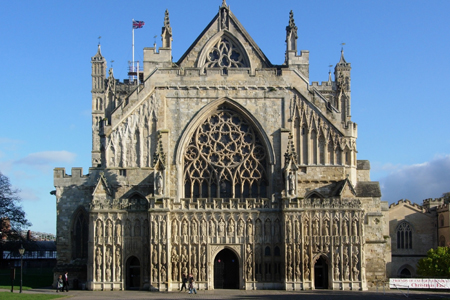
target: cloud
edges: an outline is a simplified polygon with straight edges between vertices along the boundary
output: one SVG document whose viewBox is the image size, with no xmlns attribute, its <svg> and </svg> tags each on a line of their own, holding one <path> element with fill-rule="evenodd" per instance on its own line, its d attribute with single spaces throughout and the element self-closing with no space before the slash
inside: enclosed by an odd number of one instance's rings
<svg viewBox="0 0 450 300">
<path fill-rule="evenodd" d="M 416 203 L 421 204 L 424 199 L 441 197 L 443 193 L 450 191 L 450 155 L 436 157 L 428 162 L 406 166 L 396 166 L 391 173 L 379 179 L 382 193 L 382 199 L 391 203 L 396 202 L 401 199 L 408 199 Z"/>
<path fill-rule="evenodd" d="M 24 201 L 39 201 L 40 199 L 35 190 L 30 188 L 25 188 L 19 192 L 19 195 L 23 202 Z"/>
<path fill-rule="evenodd" d="M 77 154 L 66 151 L 45 151 L 43 152 L 32 153 L 23 158 L 14 162 L 17 164 L 22 164 L 31 166 L 35 166 L 54 165 L 58 163 L 72 163 Z"/>
</svg>

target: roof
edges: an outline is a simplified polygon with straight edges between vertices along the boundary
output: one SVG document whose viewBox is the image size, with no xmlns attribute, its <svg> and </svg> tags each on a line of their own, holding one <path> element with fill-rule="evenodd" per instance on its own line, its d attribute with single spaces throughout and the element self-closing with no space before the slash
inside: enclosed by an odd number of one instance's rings
<svg viewBox="0 0 450 300">
<path fill-rule="evenodd" d="M 356 187 L 356 191 L 357 197 L 381 197 L 381 191 L 380 187 L 379 182 L 369 181 L 365 182 L 358 182 L 358 183 Z"/>
</svg>

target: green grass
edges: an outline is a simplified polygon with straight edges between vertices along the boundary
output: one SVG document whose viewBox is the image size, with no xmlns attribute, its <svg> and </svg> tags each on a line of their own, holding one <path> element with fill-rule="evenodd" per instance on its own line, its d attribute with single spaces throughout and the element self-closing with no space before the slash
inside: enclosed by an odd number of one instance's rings
<svg viewBox="0 0 450 300">
<path fill-rule="evenodd" d="M 47 287 L 51 286 L 53 282 L 53 272 L 52 268 L 32 268 L 23 270 L 23 277 L 22 282 L 23 290 L 27 290 L 27 289 Z M 9 269 L 0 269 L 0 288 L 2 288 L 10 290 L 11 286 L 10 271 Z M 14 283 L 14 291 L 19 290 L 20 282 L 20 268 L 17 268 Z"/>
<path fill-rule="evenodd" d="M 65 297 L 65 295 L 61 295 L 41 294 L 25 294 L 23 293 L 21 294 L 15 291 L 14 293 L 8 292 L 0 292 L 0 299 L 5 300 L 13 300 L 17 299 L 24 300 L 40 300 L 55 299 Z"/>
</svg>

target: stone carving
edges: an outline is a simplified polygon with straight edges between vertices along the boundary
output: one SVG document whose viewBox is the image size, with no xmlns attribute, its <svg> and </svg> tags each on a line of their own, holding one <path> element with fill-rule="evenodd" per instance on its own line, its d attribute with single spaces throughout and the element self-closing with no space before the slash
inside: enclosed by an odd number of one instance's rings
<svg viewBox="0 0 450 300">
<path fill-rule="evenodd" d="M 222 237 L 225 235 L 225 223 L 223 219 L 221 218 L 219 221 L 218 230 L 218 234 L 221 238 Z"/>
<path fill-rule="evenodd" d="M 289 195 L 293 196 L 294 194 L 295 196 L 295 174 L 294 176 L 293 172 L 289 172 L 288 179 L 288 181 Z"/>
<path fill-rule="evenodd" d="M 227 234 L 229 237 L 233 237 L 234 235 L 235 228 L 235 224 L 233 219 L 230 219 L 228 222 L 227 230 Z"/>
<path fill-rule="evenodd" d="M 117 220 L 116 223 L 115 227 L 116 243 L 118 245 L 122 244 L 122 228 L 120 220 Z"/>
<path fill-rule="evenodd" d="M 210 223 L 210 235 L 213 239 L 216 235 L 216 229 L 214 220 L 211 220 Z"/>
<path fill-rule="evenodd" d="M 329 222 L 328 220 L 324 220 L 323 227 L 323 235 L 325 236 L 329 236 Z"/>
<path fill-rule="evenodd" d="M 174 219 L 172 222 L 172 238 L 174 243 L 177 244 L 179 240 L 178 231 L 178 224 L 177 220 Z"/>
<path fill-rule="evenodd" d="M 163 218 L 160 222 L 161 230 L 161 238 L 164 238 L 162 239 L 166 238 L 167 233 L 166 222 Z"/>
<path fill-rule="evenodd" d="M 164 266 L 161 268 L 161 280 L 162 282 L 166 282 L 166 270 Z"/>
<path fill-rule="evenodd" d="M 96 276 L 97 274 L 96 280 L 97 282 L 101 282 L 102 264 L 102 251 L 100 247 L 97 247 L 96 256 Z"/>
<path fill-rule="evenodd" d="M 286 223 L 286 240 L 289 241 L 291 240 L 292 229 L 292 225 L 290 220 L 287 220 Z"/>
<path fill-rule="evenodd" d="M 344 273 L 344 280 L 349 280 L 349 259 L 348 254 L 346 249 L 343 254 Z"/>
<path fill-rule="evenodd" d="M 153 265 L 157 265 L 158 263 L 158 257 L 156 247 L 157 246 L 153 247 L 152 254 L 152 261 Z"/>
<path fill-rule="evenodd" d="M 252 220 L 248 220 L 247 227 L 247 236 L 250 238 L 254 237 L 253 236 L 253 225 L 251 221 Z"/>
<path fill-rule="evenodd" d="M 112 238 L 112 221 L 108 219 L 106 223 L 106 243 L 110 245 L 113 243 Z"/>
<path fill-rule="evenodd" d="M 122 263 L 121 260 L 121 256 L 120 247 L 117 247 L 116 250 L 116 254 L 115 263 L 116 267 L 115 271 L 116 281 L 120 281 L 121 279 L 121 267 Z"/>
<path fill-rule="evenodd" d="M 152 224 L 152 238 L 156 240 L 158 237 L 158 230 L 159 222 L 155 221 L 153 221 Z"/>
<path fill-rule="evenodd" d="M 355 247 L 353 252 L 352 255 L 352 266 L 353 276 L 353 280 L 359 280 L 359 273 L 358 264 L 359 260 L 358 256 L 359 252 L 358 247 Z"/>
<path fill-rule="evenodd" d="M 158 282 L 158 271 L 155 265 L 153 265 L 152 270 L 152 276 L 153 282 L 156 282 L 154 283 Z"/>
<path fill-rule="evenodd" d="M 145 101 L 129 116 L 108 136 L 106 136 L 106 162 L 108 167 L 151 167 L 151 154 L 156 147 L 156 142 L 154 132 L 156 129 L 156 122 L 148 120 L 155 120 L 155 111 L 160 107 L 160 102 L 154 94 Z M 141 148 L 141 145 L 146 146 Z"/>
<path fill-rule="evenodd" d="M 238 237 L 242 237 L 244 234 L 244 221 L 240 218 L 238 221 L 237 231 L 237 235 Z"/>
<path fill-rule="evenodd" d="M 163 193 L 163 186 L 164 188 L 163 179 L 163 175 L 162 177 L 161 172 L 157 172 L 155 179 L 155 189 L 156 195 L 162 195 Z"/>
<path fill-rule="evenodd" d="M 337 281 L 339 280 L 340 271 L 339 270 L 340 259 L 339 248 L 336 248 L 336 252 L 335 250 L 333 257 L 334 257 L 334 280 Z"/>
<path fill-rule="evenodd" d="M 304 270 L 305 280 L 309 280 L 310 270 L 310 266 L 309 255 L 306 253 L 305 252 L 304 259 Z"/>
<path fill-rule="evenodd" d="M 97 244 L 103 244 L 103 224 L 101 220 L 97 220 L 96 230 Z"/>
<path fill-rule="evenodd" d="M 106 252 L 105 256 L 106 268 L 105 273 L 106 277 L 106 281 L 111 281 L 111 271 L 112 257 L 111 248 L 109 247 L 108 246 Z"/>
<path fill-rule="evenodd" d="M 207 224 L 205 219 L 202 219 L 201 224 L 201 235 L 202 237 L 206 237 L 207 235 Z"/>
<path fill-rule="evenodd" d="M 357 224 L 357 220 L 355 219 L 353 219 L 352 224 L 352 232 L 354 236 L 358 236 Z"/>
<path fill-rule="evenodd" d="M 184 245 L 182 249 L 181 260 L 183 268 L 184 269 L 185 269 L 188 261 L 188 257 L 186 245 L 185 247 Z"/>
</svg>

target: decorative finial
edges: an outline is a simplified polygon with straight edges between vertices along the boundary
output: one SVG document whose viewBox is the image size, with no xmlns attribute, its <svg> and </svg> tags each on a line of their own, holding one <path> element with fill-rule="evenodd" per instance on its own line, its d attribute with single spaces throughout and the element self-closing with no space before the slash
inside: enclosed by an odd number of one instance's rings
<svg viewBox="0 0 450 300">
<path fill-rule="evenodd" d="M 223 0 L 222 3 L 222 7 L 226 7 L 227 5 L 226 0 Z"/>
<path fill-rule="evenodd" d="M 101 36 L 99 36 L 98 39 L 98 45 L 100 45 Z"/>
</svg>

